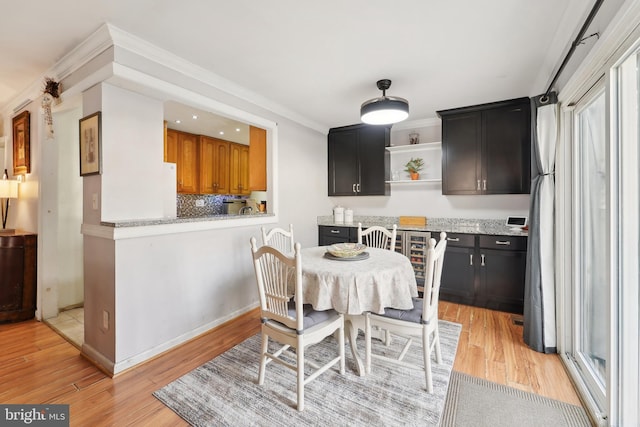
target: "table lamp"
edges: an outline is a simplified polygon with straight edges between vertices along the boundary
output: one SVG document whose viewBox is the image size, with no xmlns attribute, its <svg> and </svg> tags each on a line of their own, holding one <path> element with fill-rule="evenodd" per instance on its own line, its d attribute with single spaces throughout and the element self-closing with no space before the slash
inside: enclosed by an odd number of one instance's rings
<svg viewBox="0 0 640 427">
<path fill-rule="evenodd" d="M 18 187 L 19 181 L 13 180 L 8 180 L 7 178 L 8 176 L 7 171 L 5 168 L 3 179 L 0 179 L 0 200 L 2 219 L 2 229 L 0 233 L 6 233 L 13 232 L 13 229 L 10 230 L 6 229 L 6 224 L 9 207 L 9 198 L 18 198 Z"/>
</svg>

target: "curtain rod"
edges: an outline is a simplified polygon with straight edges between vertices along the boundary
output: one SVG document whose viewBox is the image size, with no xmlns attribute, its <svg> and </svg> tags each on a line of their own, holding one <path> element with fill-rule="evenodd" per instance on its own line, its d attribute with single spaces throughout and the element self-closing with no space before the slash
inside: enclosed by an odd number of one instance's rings
<svg viewBox="0 0 640 427">
<path fill-rule="evenodd" d="M 543 96 L 545 99 L 549 94 L 553 86 L 556 82 L 564 68 L 573 54 L 578 45 L 585 39 L 584 34 L 592 22 L 604 0 L 596 0 L 596 1 L 585 21 L 582 26 L 576 38 L 573 42 L 569 51 L 565 57 L 548 88 Z M 595 35 L 599 35 L 597 32 L 585 38 L 591 37 Z"/>
</svg>

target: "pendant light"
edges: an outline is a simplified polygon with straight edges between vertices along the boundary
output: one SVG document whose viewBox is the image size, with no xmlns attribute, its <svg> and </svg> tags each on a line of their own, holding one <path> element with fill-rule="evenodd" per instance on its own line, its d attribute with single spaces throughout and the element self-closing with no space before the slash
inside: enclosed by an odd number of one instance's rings
<svg viewBox="0 0 640 427">
<path fill-rule="evenodd" d="M 391 80 L 387 79 L 382 79 L 377 82 L 377 87 L 384 92 L 381 97 L 375 98 L 364 102 L 361 106 L 361 119 L 364 123 L 377 125 L 397 123 L 404 120 L 408 117 L 409 109 L 408 101 L 403 98 L 386 96 L 386 90 L 391 86 Z"/>
</svg>

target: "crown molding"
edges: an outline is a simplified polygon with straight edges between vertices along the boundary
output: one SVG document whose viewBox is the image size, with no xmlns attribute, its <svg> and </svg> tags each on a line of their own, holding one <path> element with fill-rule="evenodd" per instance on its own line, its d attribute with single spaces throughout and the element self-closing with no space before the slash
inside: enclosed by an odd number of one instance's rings
<svg viewBox="0 0 640 427">
<path fill-rule="evenodd" d="M 160 65 L 194 80 L 219 90 L 323 134 L 328 134 L 328 127 L 306 117 L 199 66 L 194 64 L 143 39 L 122 30 L 109 23 L 104 23 L 84 41 L 74 48 L 28 87 L 2 106 L 2 110 L 11 111 L 12 107 L 22 103 L 27 99 L 38 99 L 42 94 L 42 83 L 45 77 L 50 77 L 59 81 L 68 76 L 111 47 L 118 47 L 129 51 L 156 64 Z"/>
<path fill-rule="evenodd" d="M 328 127 L 314 121 L 239 85 L 221 76 L 192 63 L 141 38 L 120 29 L 110 24 L 105 24 L 113 41 L 113 45 L 127 50 L 154 63 L 159 64 L 176 72 L 260 107 L 321 133 L 328 134 Z"/>
<path fill-rule="evenodd" d="M 77 46 L 67 53 L 48 70 L 10 100 L 2 107 L 7 113 L 17 108 L 21 109 L 38 98 L 42 95 L 43 84 L 45 77 L 50 77 L 57 81 L 60 81 L 84 65 L 104 51 L 113 45 L 107 26 L 103 25 Z M 63 86 L 61 95 L 64 95 L 65 88 Z"/>
</svg>

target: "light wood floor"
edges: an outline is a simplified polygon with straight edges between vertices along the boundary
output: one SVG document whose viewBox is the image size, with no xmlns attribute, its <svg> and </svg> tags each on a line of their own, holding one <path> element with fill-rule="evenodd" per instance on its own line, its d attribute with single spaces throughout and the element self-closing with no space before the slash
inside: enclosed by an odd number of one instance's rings
<svg viewBox="0 0 640 427">
<path fill-rule="evenodd" d="M 254 310 L 144 364 L 112 378 L 104 374 L 82 356 L 76 348 L 43 323 L 30 321 L 0 326 L 0 402 L 30 404 L 58 403 L 70 405 L 71 426 L 181 426 L 186 424 L 182 419 L 152 396 L 152 392 L 208 361 L 243 340 L 259 332 L 259 315 Z M 461 323 L 463 327 L 454 367 L 458 371 L 570 403 L 579 405 L 579 401 L 557 355 L 545 355 L 529 350 L 522 342 L 522 327 L 514 325 L 509 314 L 442 302 L 440 306 L 440 318 Z"/>
</svg>

